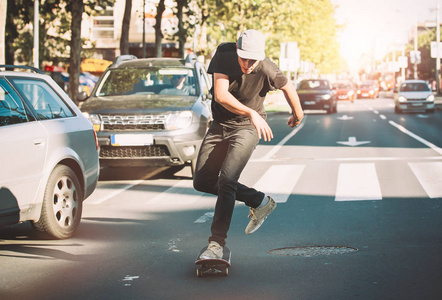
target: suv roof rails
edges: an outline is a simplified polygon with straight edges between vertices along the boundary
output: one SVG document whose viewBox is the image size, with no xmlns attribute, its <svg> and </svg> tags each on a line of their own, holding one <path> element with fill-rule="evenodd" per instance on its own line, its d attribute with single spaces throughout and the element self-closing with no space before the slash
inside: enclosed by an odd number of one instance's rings
<svg viewBox="0 0 442 300">
<path fill-rule="evenodd" d="M 43 70 L 34 67 L 22 65 L 0 65 L 0 68 L 7 68 L 16 69 L 14 68 L 27 69 L 33 71 L 33 72 L 41 74 L 45 74 Z"/>
<path fill-rule="evenodd" d="M 135 55 L 121 55 L 117 57 L 113 64 L 114 65 L 116 66 L 120 64 L 121 62 L 129 60 L 138 59 Z"/>
</svg>

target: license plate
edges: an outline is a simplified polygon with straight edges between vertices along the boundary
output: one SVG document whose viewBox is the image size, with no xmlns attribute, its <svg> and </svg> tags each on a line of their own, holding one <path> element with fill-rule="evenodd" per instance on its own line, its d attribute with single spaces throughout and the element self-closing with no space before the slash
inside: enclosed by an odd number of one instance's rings
<svg viewBox="0 0 442 300">
<path fill-rule="evenodd" d="M 410 105 L 415 106 L 421 106 L 424 104 L 422 103 L 413 103 Z"/>
<path fill-rule="evenodd" d="M 347 96 L 345 95 L 341 95 L 337 97 L 340 99 L 347 99 Z"/>
<path fill-rule="evenodd" d="M 304 101 L 304 104 L 307 105 L 314 105 L 317 103 L 314 101 Z"/>
<path fill-rule="evenodd" d="M 143 146 L 152 145 L 153 143 L 153 135 L 151 134 L 116 134 L 111 136 L 111 144 L 114 146 Z"/>
<path fill-rule="evenodd" d="M 364 97 L 368 97 L 370 95 L 367 93 L 363 93 L 362 96 Z"/>
</svg>

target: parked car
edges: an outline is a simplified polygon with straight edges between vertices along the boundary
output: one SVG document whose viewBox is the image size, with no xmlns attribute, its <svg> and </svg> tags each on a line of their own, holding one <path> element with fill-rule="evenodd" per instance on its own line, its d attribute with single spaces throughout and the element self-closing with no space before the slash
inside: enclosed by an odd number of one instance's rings
<svg viewBox="0 0 442 300">
<path fill-rule="evenodd" d="M 14 71 L 0 71 L 0 155 L 1 161 L 0 184 L 0 225 L 10 225 L 29 220 L 37 230 L 42 231 L 51 237 L 61 239 L 71 237 L 80 224 L 83 202 L 95 189 L 99 175 L 99 165 L 97 140 L 92 125 L 56 82 L 48 75 L 37 69 L 30 67 L 20 67 L 32 70 L 36 73 Z"/>
<path fill-rule="evenodd" d="M 81 109 L 93 124 L 97 132 L 99 145 L 99 156 L 101 165 L 112 167 L 127 166 L 190 166 L 193 174 L 197 156 L 202 140 L 212 120 L 211 109 L 211 82 L 203 64 L 197 61 L 196 56 L 190 56 L 185 59 L 165 58 L 138 59 L 133 56 L 122 56 L 104 72 L 89 98 L 82 104 Z"/>
<path fill-rule="evenodd" d="M 352 102 L 354 102 L 356 93 L 354 85 L 350 82 L 344 81 L 346 82 L 337 82 L 333 84 L 333 89 L 335 90 L 336 96 L 338 100 L 348 100 Z"/>
<path fill-rule="evenodd" d="M 435 104 L 434 100 L 435 98 L 433 93 L 426 81 L 422 80 L 404 80 L 397 89 L 396 87 L 394 91 L 395 112 L 400 113 L 403 111 L 418 111 L 435 112 Z"/>
<path fill-rule="evenodd" d="M 331 85 L 329 81 L 324 79 L 307 79 L 301 81 L 298 85 L 297 90 L 300 100 L 302 108 L 306 110 L 326 110 L 328 114 L 337 112 L 337 100 Z"/>
<path fill-rule="evenodd" d="M 357 97 L 358 99 L 363 98 L 369 98 L 374 99 L 378 97 L 379 95 L 379 91 L 377 87 L 373 84 L 364 82 L 360 84 L 357 90 Z"/>
</svg>

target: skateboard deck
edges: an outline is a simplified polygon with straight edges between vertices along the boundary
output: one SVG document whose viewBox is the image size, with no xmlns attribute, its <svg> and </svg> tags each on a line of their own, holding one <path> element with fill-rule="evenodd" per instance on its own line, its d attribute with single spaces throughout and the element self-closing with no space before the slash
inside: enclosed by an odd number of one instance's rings
<svg viewBox="0 0 442 300">
<path fill-rule="evenodd" d="M 231 265 L 230 261 L 231 259 L 231 254 L 230 250 L 225 246 L 223 250 L 223 255 L 222 259 L 203 259 L 199 256 L 207 249 L 207 246 L 200 250 L 200 253 L 196 259 L 195 264 L 201 266 L 196 270 L 197 277 L 201 277 L 204 275 L 213 275 L 220 274 L 224 276 L 228 276 L 228 270 Z"/>
</svg>

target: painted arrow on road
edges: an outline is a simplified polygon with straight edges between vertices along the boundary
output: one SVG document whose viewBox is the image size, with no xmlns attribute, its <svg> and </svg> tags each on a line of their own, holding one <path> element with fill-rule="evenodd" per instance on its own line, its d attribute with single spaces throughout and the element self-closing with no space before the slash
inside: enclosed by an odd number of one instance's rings
<svg viewBox="0 0 442 300">
<path fill-rule="evenodd" d="M 355 117 L 351 117 L 350 115 L 350 117 L 346 115 L 341 116 L 343 117 L 339 117 L 336 119 L 343 120 L 351 120 Z"/>
<path fill-rule="evenodd" d="M 337 143 L 344 145 L 350 146 L 355 147 L 353 146 L 358 146 L 364 144 L 370 143 L 370 141 L 357 141 L 356 137 L 350 137 L 349 136 L 348 141 L 338 141 Z"/>
</svg>

